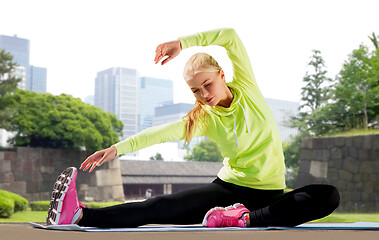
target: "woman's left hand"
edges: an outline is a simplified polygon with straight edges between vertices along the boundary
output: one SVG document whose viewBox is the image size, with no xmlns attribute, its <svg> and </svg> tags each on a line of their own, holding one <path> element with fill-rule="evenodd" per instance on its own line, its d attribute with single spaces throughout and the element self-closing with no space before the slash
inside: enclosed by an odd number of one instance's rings
<svg viewBox="0 0 379 240">
<path fill-rule="evenodd" d="M 163 43 L 157 46 L 156 51 L 155 60 L 154 58 L 155 64 L 156 64 L 163 59 L 163 58 L 167 56 L 161 63 L 162 66 L 174 58 L 180 53 L 181 49 L 181 45 L 180 40 L 175 40 L 169 42 Z"/>
</svg>

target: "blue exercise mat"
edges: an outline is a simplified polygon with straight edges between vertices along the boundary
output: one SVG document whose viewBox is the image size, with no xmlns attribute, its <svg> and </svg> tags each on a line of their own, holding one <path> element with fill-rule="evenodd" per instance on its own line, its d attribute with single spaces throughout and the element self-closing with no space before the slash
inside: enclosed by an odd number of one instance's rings
<svg viewBox="0 0 379 240">
<path fill-rule="evenodd" d="M 221 228 L 206 228 L 199 225 L 184 225 L 164 226 L 166 225 L 158 226 L 143 226 L 135 228 L 108 228 L 86 227 L 81 227 L 77 225 L 73 224 L 69 225 L 52 225 L 46 226 L 35 223 L 29 222 L 28 224 L 35 228 L 50 230 L 73 231 L 96 232 L 176 232 L 199 231 L 241 231 L 284 230 L 379 230 L 379 223 L 375 222 L 367 222 L 345 223 L 308 223 L 299 225 L 295 227 L 270 227 L 248 228 L 229 227 Z"/>
</svg>

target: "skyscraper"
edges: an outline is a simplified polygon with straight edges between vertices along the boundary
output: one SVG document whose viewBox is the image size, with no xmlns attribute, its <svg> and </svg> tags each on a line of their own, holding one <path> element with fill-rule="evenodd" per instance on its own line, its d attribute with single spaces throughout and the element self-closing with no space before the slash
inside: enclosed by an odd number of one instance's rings
<svg viewBox="0 0 379 240">
<path fill-rule="evenodd" d="M 279 129 L 280 136 L 283 141 L 289 141 L 291 135 L 295 136 L 298 132 L 298 128 L 291 128 L 289 122 L 291 118 L 292 117 L 296 116 L 298 112 L 299 104 L 298 102 L 294 102 L 282 100 L 266 98 L 265 100 L 271 109 Z"/>
<path fill-rule="evenodd" d="M 24 67 L 28 73 L 29 65 L 29 64 L 30 43 L 28 39 L 18 38 L 17 35 L 11 36 L 0 35 L 0 49 L 4 49 L 6 52 L 10 53 L 13 57 L 13 62 L 15 62 L 19 65 Z M 27 79 L 28 81 L 28 76 Z"/>
<path fill-rule="evenodd" d="M 14 69 L 13 76 L 17 77 L 17 78 L 21 79 L 17 86 L 20 89 L 26 90 L 26 71 L 24 67 L 22 66 L 16 66 Z"/>
<path fill-rule="evenodd" d="M 138 132 L 138 101 L 139 79 L 138 73 L 135 69 L 131 69 L 118 67 L 119 68 L 111 68 L 98 72 L 95 81 L 95 106 L 97 106 L 104 110 L 115 114 L 117 118 L 124 123 L 123 138 L 131 136 Z"/>
<path fill-rule="evenodd" d="M 171 104 L 173 103 L 173 82 L 170 80 L 162 79 L 147 77 L 142 77 L 140 80 L 139 103 L 139 131 L 141 131 L 152 126 L 156 107 Z"/>
<path fill-rule="evenodd" d="M 36 92 L 46 93 L 46 72 L 47 72 L 46 68 L 36 67 L 32 66 L 29 62 L 30 50 L 30 42 L 28 39 L 18 38 L 17 35 L 12 36 L 0 35 L 0 49 L 2 49 L 9 53 L 13 56 L 13 62 L 17 63 L 20 66 L 24 67 L 26 74 L 25 73 L 26 78 L 25 82 L 27 87 L 24 89 Z"/>
<path fill-rule="evenodd" d="M 42 93 L 46 93 L 46 86 L 47 72 L 46 68 L 37 67 L 33 66 L 30 66 L 30 80 L 29 78 L 27 89 L 34 92 Z"/>
</svg>

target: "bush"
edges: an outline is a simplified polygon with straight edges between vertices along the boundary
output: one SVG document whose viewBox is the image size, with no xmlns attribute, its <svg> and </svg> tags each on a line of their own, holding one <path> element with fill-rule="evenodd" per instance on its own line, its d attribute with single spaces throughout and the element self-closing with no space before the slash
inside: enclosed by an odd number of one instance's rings
<svg viewBox="0 0 379 240">
<path fill-rule="evenodd" d="M 50 203 L 50 201 L 35 201 L 30 203 L 31 209 L 33 211 L 48 211 Z"/>
<path fill-rule="evenodd" d="M 89 208 L 101 208 L 121 204 L 124 202 L 83 202 L 83 205 Z M 48 211 L 50 203 L 50 201 L 35 201 L 30 203 L 32 212 L 33 211 Z"/>
<path fill-rule="evenodd" d="M 21 196 L 11 192 L 3 190 L 0 190 L 0 196 L 4 196 L 5 198 L 12 199 L 14 202 L 14 212 L 27 210 L 28 204 L 28 200 L 22 197 Z"/>
<path fill-rule="evenodd" d="M 9 218 L 14 212 L 14 207 L 15 203 L 13 199 L 8 198 L 3 195 L 0 194 L 0 218 Z"/>
</svg>

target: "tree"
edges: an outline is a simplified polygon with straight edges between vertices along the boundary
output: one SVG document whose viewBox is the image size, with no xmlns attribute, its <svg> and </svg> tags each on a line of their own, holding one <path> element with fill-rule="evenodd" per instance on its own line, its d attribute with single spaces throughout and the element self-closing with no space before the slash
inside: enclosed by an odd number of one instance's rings
<svg viewBox="0 0 379 240">
<path fill-rule="evenodd" d="M 5 96 L 14 92 L 17 87 L 17 83 L 21 80 L 13 75 L 16 65 L 13 61 L 13 56 L 7 53 L 3 50 L 0 50 L 0 128 L 4 128 L 9 127 L 9 122 L 12 118 L 14 113 L 11 108 L 5 97 Z"/>
<path fill-rule="evenodd" d="M 292 119 L 292 124 L 294 127 L 298 127 L 300 132 L 304 133 L 305 132 L 309 135 L 316 135 L 320 133 L 316 127 L 321 124 L 313 117 L 312 113 L 321 107 L 325 105 L 330 97 L 330 88 L 329 86 L 332 80 L 326 76 L 325 64 L 323 59 L 319 50 L 313 50 L 313 54 L 309 63 L 308 64 L 309 69 L 303 79 L 305 85 L 302 89 L 301 94 L 301 100 L 302 104 L 299 109 L 300 110 L 298 115 Z"/>
<path fill-rule="evenodd" d="M 337 77 L 338 82 L 335 86 L 334 93 L 337 107 L 338 107 L 343 115 L 341 116 L 344 121 L 344 129 L 361 128 L 367 129 L 369 125 L 378 114 L 377 109 L 379 102 L 379 51 L 376 47 L 376 50 L 370 53 L 368 47 L 360 44 L 360 47 L 352 52 L 349 56 L 348 60 L 345 62 L 342 69 Z"/>
<path fill-rule="evenodd" d="M 160 153 L 156 153 L 156 155 L 155 156 L 151 156 L 150 159 L 151 160 L 159 160 L 164 161 L 164 160 L 161 154 Z"/>
<path fill-rule="evenodd" d="M 287 168 L 291 170 L 291 179 L 287 179 L 288 183 L 293 184 L 298 168 L 299 164 L 301 141 L 303 138 L 321 134 L 326 131 L 327 126 L 325 126 L 322 118 L 315 117 L 315 115 L 323 106 L 327 105 L 328 100 L 330 97 L 330 83 L 332 82 L 331 78 L 326 76 L 327 72 L 325 69 L 325 63 L 319 50 L 313 50 L 313 53 L 308 64 L 308 69 L 303 79 L 305 86 L 302 87 L 301 96 L 301 100 L 302 104 L 299 108 L 299 112 L 297 116 L 291 118 L 291 123 L 292 127 L 296 127 L 299 129 L 299 133 L 288 142 L 283 142 L 283 151 Z"/>
<path fill-rule="evenodd" d="M 371 38 L 369 35 L 369 38 L 373 44 L 376 50 L 379 48 L 379 43 L 377 39 L 376 35 L 373 31 L 372 36 Z"/>
<path fill-rule="evenodd" d="M 11 102 L 17 114 L 11 121 L 10 127 L 7 130 L 16 132 L 15 137 L 11 139 L 11 143 L 17 146 L 44 147 L 52 148 L 79 149 L 83 147 L 90 151 L 98 150 L 109 146 L 119 141 L 118 136 L 122 135 L 123 123 L 118 120 L 114 114 L 105 112 L 99 108 L 83 103 L 80 99 L 64 94 L 57 96 L 32 92 L 18 89 L 15 94 L 7 96 L 7 100 Z"/>
<path fill-rule="evenodd" d="M 220 150 L 219 146 L 214 142 L 208 139 L 206 140 L 201 142 L 193 148 L 189 155 L 185 156 L 186 161 L 196 161 L 201 162 L 199 161 L 206 162 L 219 162 L 223 161 L 223 157 Z"/>
</svg>

